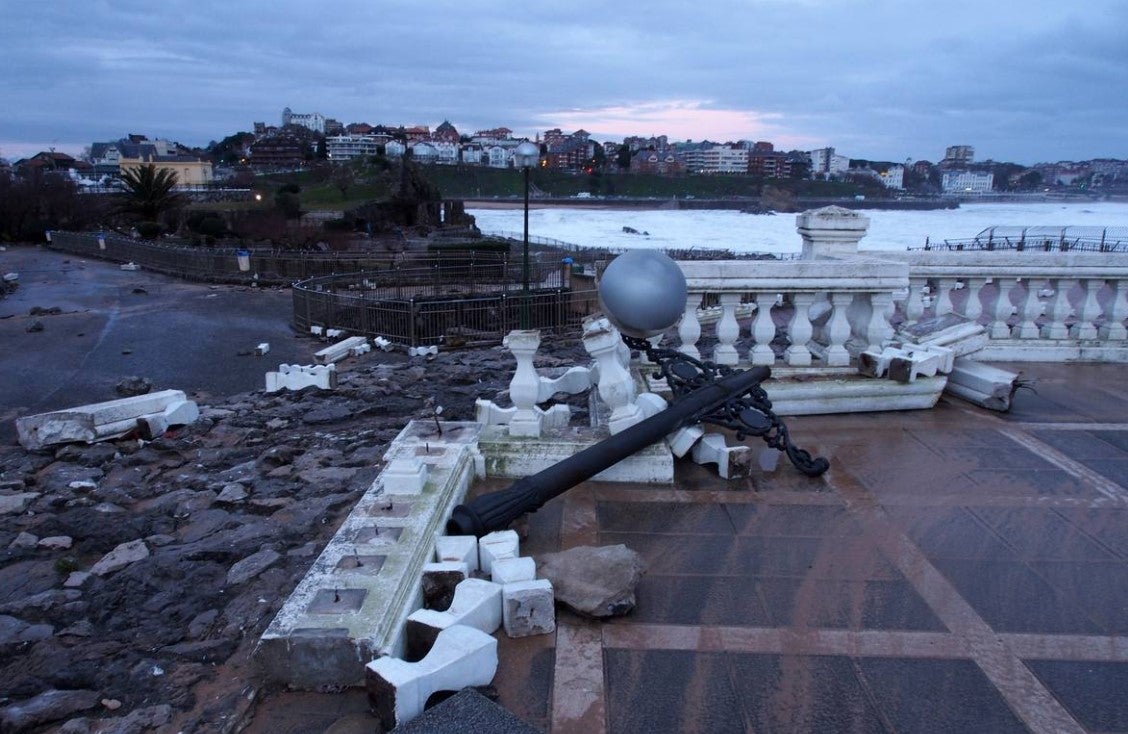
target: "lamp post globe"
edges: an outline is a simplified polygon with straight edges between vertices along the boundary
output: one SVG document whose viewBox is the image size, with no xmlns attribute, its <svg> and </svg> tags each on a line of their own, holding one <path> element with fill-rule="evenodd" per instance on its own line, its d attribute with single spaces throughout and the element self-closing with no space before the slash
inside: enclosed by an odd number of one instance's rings
<svg viewBox="0 0 1128 734">
<path fill-rule="evenodd" d="M 677 263 L 664 253 L 654 250 L 630 250 L 616 257 L 605 269 L 599 284 L 600 300 L 605 314 L 620 332 L 629 336 L 644 338 L 659 334 L 679 321 L 684 312 L 687 299 L 687 287 L 685 277 Z"/>
</svg>

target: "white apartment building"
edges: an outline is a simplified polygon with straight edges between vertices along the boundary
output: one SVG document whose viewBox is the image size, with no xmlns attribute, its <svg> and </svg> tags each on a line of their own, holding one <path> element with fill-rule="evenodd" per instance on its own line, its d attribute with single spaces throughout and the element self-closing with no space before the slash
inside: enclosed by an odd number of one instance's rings
<svg viewBox="0 0 1128 734">
<path fill-rule="evenodd" d="M 812 179 L 821 175 L 827 179 L 844 174 L 849 170 L 849 160 L 848 156 L 836 155 L 834 147 L 828 147 L 805 152 L 811 162 L 810 174 Z"/>
<path fill-rule="evenodd" d="M 904 188 L 903 182 L 905 167 L 897 164 L 886 170 L 878 172 L 881 182 L 886 189 L 894 189 L 899 190 Z"/>
<path fill-rule="evenodd" d="M 282 111 L 282 126 L 291 125 L 296 125 L 304 127 L 320 134 L 324 134 L 326 118 L 319 113 L 293 113 L 291 109 L 287 107 Z"/>
<path fill-rule="evenodd" d="M 326 144 L 329 161 L 345 161 L 379 155 L 382 147 L 391 139 L 388 135 L 339 135 L 326 138 Z"/>
<path fill-rule="evenodd" d="M 739 148 L 730 148 L 723 146 L 715 146 L 711 148 L 686 151 L 682 154 L 687 170 L 691 172 L 711 174 L 716 173 L 747 173 L 748 169 L 749 154 L 748 150 Z"/>
<path fill-rule="evenodd" d="M 981 194 L 992 192 L 993 184 L 993 174 L 973 171 L 944 171 L 942 178 L 942 188 L 945 193 Z"/>
</svg>

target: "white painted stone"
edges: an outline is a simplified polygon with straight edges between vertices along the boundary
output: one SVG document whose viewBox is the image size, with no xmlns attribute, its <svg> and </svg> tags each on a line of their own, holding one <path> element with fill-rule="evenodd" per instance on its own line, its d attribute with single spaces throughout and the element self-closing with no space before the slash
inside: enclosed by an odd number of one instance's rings
<svg viewBox="0 0 1128 734">
<path fill-rule="evenodd" d="M 551 633 L 555 630 L 555 603 L 552 584 L 546 579 L 537 579 L 506 584 L 503 588 L 503 625 L 507 635 L 512 638 Z"/>
<path fill-rule="evenodd" d="M 655 415 L 667 408 L 667 403 L 665 399 L 658 395 L 652 392 L 644 392 L 639 394 L 635 401 L 644 419 Z"/>
<path fill-rule="evenodd" d="M 554 378 L 539 376 L 537 403 L 543 403 L 557 393 L 578 394 L 591 388 L 592 384 L 591 372 L 590 368 L 575 366 L 570 368 L 558 377 Z"/>
<path fill-rule="evenodd" d="M 338 382 L 338 377 L 335 364 L 323 365 L 294 365 L 280 364 L 277 372 L 267 372 L 265 377 L 266 383 L 265 389 L 267 393 L 274 393 L 283 389 L 300 390 L 311 386 L 326 390 L 336 389 Z"/>
<path fill-rule="evenodd" d="M 262 356 L 266 354 L 270 351 L 270 346 L 268 342 L 264 342 L 257 345 L 255 351 L 256 356 Z"/>
<path fill-rule="evenodd" d="M 325 336 L 330 339 L 338 339 L 344 335 L 344 330 L 338 329 L 329 328 L 325 330 Z"/>
<path fill-rule="evenodd" d="M 138 417 L 163 413 L 169 406 L 186 401 L 184 392 L 177 390 L 165 390 L 158 392 L 72 408 L 65 410 L 39 414 L 17 419 L 16 425 L 20 443 L 26 448 L 33 450 L 54 444 L 81 441 L 89 443 L 122 435 L 136 428 Z"/>
<path fill-rule="evenodd" d="M 488 574 L 492 574 L 492 564 L 498 560 L 519 557 L 519 538 L 517 532 L 512 529 L 492 532 L 480 538 L 478 543 L 479 553 L 479 567 L 482 572 Z"/>
<path fill-rule="evenodd" d="M 171 404 L 163 412 L 140 416 L 137 420 L 137 425 L 143 439 L 150 440 L 164 434 L 171 426 L 190 425 L 199 419 L 199 410 L 197 404 L 193 401 L 184 400 Z"/>
<path fill-rule="evenodd" d="M 516 368 L 509 385 L 509 393 L 514 409 L 508 420 L 509 432 L 511 436 L 540 437 L 542 426 L 542 415 L 536 410 L 540 389 L 540 383 L 533 361 L 541 339 L 540 330 L 514 330 L 509 332 L 503 341 L 503 345 L 512 353 L 516 361 Z"/>
<path fill-rule="evenodd" d="M 314 335 L 319 337 L 323 335 L 324 331 L 323 327 L 318 325 L 312 325 L 310 328 L 310 332 Z"/>
<path fill-rule="evenodd" d="M 437 356 L 439 350 L 435 344 L 430 346 L 409 347 L 408 351 L 408 355 L 412 357 L 424 357 L 431 359 Z"/>
<path fill-rule="evenodd" d="M 427 482 L 429 471 L 428 465 L 424 462 L 411 458 L 400 458 L 391 460 L 381 475 L 386 491 L 393 494 L 419 494 Z"/>
<path fill-rule="evenodd" d="M 858 254 L 858 243 L 866 234 L 870 221 L 868 217 L 855 211 L 836 206 L 829 206 L 800 213 L 796 218 L 797 230 L 803 240 L 802 251 L 803 259 L 852 256 Z"/>
<path fill-rule="evenodd" d="M 536 579 L 536 567 L 534 559 L 530 557 L 515 557 L 495 560 L 491 567 L 491 578 L 495 583 L 503 585 Z"/>
<path fill-rule="evenodd" d="M 666 442 L 674 456 L 680 458 L 685 456 L 695 444 L 705 433 L 704 429 L 699 425 L 692 425 L 681 428 L 674 432 L 666 436 Z"/>
<path fill-rule="evenodd" d="M 385 732 L 410 721 L 419 715 L 432 694 L 439 691 L 456 691 L 469 686 L 488 685 L 495 675 L 498 663 L 496 639 L 476 629 L 463 626 L 454 626 L 440 632 L 430 653 L 418 663 L 409 663 L 393 657 L 382 657 L 367 664 L 366 671 L 370 701 Z"/>
<path fill-rule="evenodd" d="M 352 354 L 353 350 L 360 348 L 368 342 L 365 337 L 357 336 L 345 339 L 337 343 L 323 349 L 314 354 L 314 360 L 319 364 L 329 364 L 339 361 Z"/>
<path fill-rule="evenodd" d="M 89 571 L 93 574 L 99 576 L 106 576 L 150 555 L 150 551 L 143 540 L 139 539 L 121 544 L 100 559 Z"/>
<path fill-rule="evenodd" d="M 644 419 L 644 415 L 635 401 L 637 390 L 632 376 L 620 361 L 620 347 L 623 343 L 618 331 L 605 316 L 598 316 L 585 318 L 583 337 L 585 349 L 596 360 L 599 397 L 612 409 L 607 427 L 613 436 Z"/>
<path fill-rule="evenodd" d="M 502 624 L 502 585 L 481 579 L 468 578 L 457 585 L 450 607 L 445 611 L 418 609 L 408 616 L 406 629 L 408 653 L 422 654 L 429 649 L 441 631 L 457 625 L 468 626 L 488 634 L 495 632 Z"/>
<path fill-rule="evenodd" d="M 950 374 L 945 391 L 987 409 L 1004 412 L 1009 409 L 1020 378 L 1018 374 L 989 365 L 962 358 L 956 360 L 955 367 Z"/>
<path fill-rule="evenodd" d="M 137 271 L 141 270 L 141 266 L 131 261 L 125 264 L 120 265 L 120 270 L 125 271 Z"/>
<path fill-rule="evenodd" d="M 750 451 L 750 447 L 744 445 L 734 446 L 727 446 L 723 435 L 715 433 L 708 433 L 693 448 L 692 454 L 694 462 L 700 464 L 715 463 L 718 467 L 718 474 L 723 478 L 728 479 L 732 477 L 734 467 L 739 463 L 739 457 L 744 456 Z"/>
<path fill-rule="evenodd" d="M 392 342 L 382 336 L 378 336 L 373 339 L 374 346 L 382 351 L 387 352 L 392 349 Z"/>
<path fill-rule="evenodd" d="M 466 564 L 470 571 L 477 571 L 479 567 L 478 539 L 474 536 L 440 536 L 435 542 L 435 557 L 438 562 L 453 562 Z"/>
</svg>

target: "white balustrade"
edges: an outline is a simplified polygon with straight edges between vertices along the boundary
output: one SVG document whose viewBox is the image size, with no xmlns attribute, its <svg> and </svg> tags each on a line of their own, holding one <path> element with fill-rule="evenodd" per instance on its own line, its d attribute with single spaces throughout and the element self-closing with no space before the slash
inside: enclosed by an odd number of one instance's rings
<svg viewBox="0 0 1128 734">
<path fill-rule="evenodd" d="M 734 345 L 739 335 L 739 326 L 736 316 L 736 306 L 741 302 L 741 293 L 727 292 L 720 294 L 719 299 L 722 311 L 721 317 L 716 326 L 716 332 L 718 343 L 714 350 L 714 360 L 717 364 L 726 365 L 735 365 L 739 362 L 737 349 Z"/>
<path fill-rule="evenodd" d="M 761 292 L 755 293 L 756 310 L 752 326 L 752 335 L 754 343 L 748 354 L 749 362 L 753 365 L 765 365 L 769 366 L 775 364 L 775 355 L 770 343 L 774 338 L 776 329 L 773 319 L 772 310 L 777 298 L 777 293 Z"/>
<path fill-rule="evenodd" d="M 1057 278 L 1050 281 L 1051 287 L 1054 292 L 1047 307 L 1046 313 L 1048 320 L 1042 327 L 1039 334 L 1041 338 L 1058 340 L 1068 338 L 1068 328 L 1065 321 L 1073 311 L 1069 299 L 1070 292 L 1077 286 L 1077 280 L 1068 278 Z"/>
<path fill-rule="evenodd" d="M 1101 309 L 1097 294 L 1104 284 L 1104 280 L 1097 278 L 1089 278 L 1082 281 L 1082 286 L 1084 290 L 1084 297 L 1077 313 L 1077 321 L 1070 330 L 1070 336 L 1077 339 L 1086 340 L 1096 340 L 1098 333 L 1095 322 L 1101 313 Z"/>
<path fill-rule="evenodd" d="M 688 295 L 684 313 L 678 327 L 678 333 L 681 344 L 677 350 L 693 358 L 699 359 L 701 355 L 696 345 L 701 335 L 701 325 L 697 315 L 697 311 L 703 300 L 703 293 L 690 291 Z"/>
<path fill-rule="evenodd" d="M 1106 320 L 1098 330 L 1098 337 L 1103 340 L 1116 341 L 1123 341 L 1128 340 L 1128 330 L 1125 326 L 1125 321 L 1128 317 L 1128 280 L 1122 279 L 1118 279 L 1109 282 L 1110 295 L 1104 309 Z"/>
</svg>

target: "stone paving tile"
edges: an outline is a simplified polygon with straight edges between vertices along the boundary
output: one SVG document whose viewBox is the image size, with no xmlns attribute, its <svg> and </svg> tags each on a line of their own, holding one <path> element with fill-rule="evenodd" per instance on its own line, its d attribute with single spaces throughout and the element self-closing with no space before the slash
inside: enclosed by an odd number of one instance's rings
<svg viewBox="0 0 1128 734">
<path fill-rule="evenodd" d="M 1026 727 L 1016 718 L 997 691 L 978 667 L 971 661 L 886 658 L 861 658 L 859 664 L 867 686 L 879 708 L 896 732 L 911 732 L 915 734 L 965 734 L 969 732 L 987 732 L 998 734 L 1027 731 Z"/>
<path fill-rule="evenodd" d="M 647 573 L 642 579 L 636 591 L 636 608 L 629 616 L 614 622 L 623 624 L 644 623 L 765 627 L 772 626 L 758 586 L 747 578 L 727 576 L 678 576 Z"/>
<path fill-rule="evenodd" d="M 1114 555 L 1085 534 L 1053 509 L 1029 508 L 981 507 L 973 510 L 974 514 L 982 520 L 1024 559 L 1089 560 L 1113 559 Z"/>
<path fill-rule="evenodd" d="M 978 521 L 972 512 L 963 507 L 949 508 L 929 508 L 895 507 L 887 511 L 904 526 L 910 539 L 931 559 L 945 558 L 952 559 L 985 559 L 1006 560 L 1017 559 L 1017 554 L 1003 542 L 1001 538 L 982 522 Z"/>
<path fill-rule="evenodd" d="M 600 528 L 605 531 L 645 532 L 650 533 L 683 533 L 733 535 L 734 528 L 723 506 L 713 505 L 691 505 L 668 503 L 631 502 L 627 503 L 599 502 L 598 507 L 598 516 Z"/>
<path fill-rule="evenodd" d="M 1090 459 L 1128 459 L 1125 447 L 1104 439 L 1091 431 L 1069 430 L 1030 430 L 1030 434 L 1039 440 L 1070 457 L 1079 461 Z M 1122 432 L 1101 432 L 1106 435 L 1110 433 L 1115 435 Z"/>
<path fill-rule="evenodd" d="M 758 583 L 765 599 L 772 626 L 807 629 L 825 628 L 834 629 L 862 629 L 940 631 L 946 629 L 907 581 L 831 581 L 816 579 L 760 579 Z"/>
<path fill-rule="evenodd" d="M 1112 507 L 1103 507 L 1098 509 L 1084 508 L 1062 508 L 1058 510 L 1068 520 L 1083 530 L 1086 534 L 1123 559 L 1128 559 L 1128 510 Z"/>
<path fill-rule="evenodd" d="M 554 635 L 538 635 L 512 640 L 499 631 L 501 640 L 498 646 L 499 665 L 493 683 L 499 694 L 498 703 L 526 722 L 543 731 L 548 731 L 550 724 L 550 703 L 552 698 L 555 658 Z"/>
<path fill-rule="evenodd" d="M 1012 469 L 981 469 L 968 472 L 966 477 L 976 485 L 968 500 L 971 504 L 986 491 L 998 496 L 1013 497 L 1074 497 L 1095 499 L 1101 495 L 1079 479 L 1062 470 L 1054 468 L 1029 470 L 1016 468 Z"/>
<path fill-rule="evenodd" d="M 1116 447 L 1126 454 L 1128 454 L 1128 430 L 1120 430 L 1116 431 L 1108 430 L 1095 430 L 1090 433 L 1097 439 Z M 1120 420 L 1128 422 L 1128 413 Z"/>
<path fill-rule="evenodd" d="M 1002 632 L 1019 632 L 1053 634 L 1098 634 L 1101 630 L 1084 612 L 1082 607 L 1061 596 L 1025 563 L 1014 561 L 978 560 L 962 560 L 939 558 L 932 562 L 957 589 L 960 594 L 994 630 Z"/>
<path fill-rule="evenodd" d="M 1099 460 L 1092 459 L 1082 461 L 1088 467 L 1124 487 L 1128 487 L 1128 460 Z"/>
<path fill-rule="evenodd" d="M 734 690 L 725 654 L 676 651 L 649 651 L 604 649 L 608 717 L 607 730 L 609 734 L 656 734 L 660 732 L 709 732 L 713 734 L 742 734 L 747 731 L 739 699 Z"/>
<path fill-rule="evenodd" d="M 1058 661 L 1036 660 L 1025 663 L 1077 720 L 1091 732 L 1128 732 L 1128 667 L 1128 663 L 1110 663 L 1083 661 Z"/>
<path fill-rule="evenodd" d="M 855 672 L 855 664 L 850 658 L 822 656 L 786 656 L 751 654 L 730 654 L 728 658 L 733 680 L 749 730 L 761 734 L 801 732 L 848 732 L 860 734 L 876 734 L 887 731 L 880 714 Z"/>
<path fill-rule="evenodd" d="M 1079 608 L 1107 634 L 1116 635 L 1128 635 L 1128 563 L 1121 561 L 1104 562 L 1098 561 L 1036 561 L 1030 563 L 1031 568 L 1053 588 L 1059 597 Z"/>
<path fill-rule="evenodd" d="M 730 504 L 723 507 L 736 531 L 740 535 L 775 536 L 804 536 L 815 537 L 856 535 L 862 532 L 861 524 L 844 508 L 833 506 L 758 505 L 741 505 Z"/>
<path fill-rule="evenodd" d="M 599 534 L 599 545 L 623 544 L 642 555 L 649 573 L 662 573 L 682 575 L 740 575 L 740 565 L 735 546 L 730 539 L 719 545 L 715 536 L 609 532 Z"/>
</svg>

